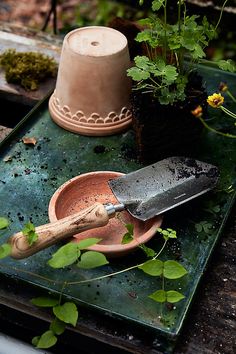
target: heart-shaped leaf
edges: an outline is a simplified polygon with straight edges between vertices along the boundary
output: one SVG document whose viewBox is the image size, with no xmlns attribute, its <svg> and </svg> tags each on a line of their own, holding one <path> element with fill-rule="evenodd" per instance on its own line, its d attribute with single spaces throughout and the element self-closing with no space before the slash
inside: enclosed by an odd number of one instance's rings
<svg viewBox="0 0 236 354">
<path fill-rule="evenodd" d="M 187 275 L 187 271 L 179 262 L 171 260 L 169 260 L 164 262 L 164 269 L 163 274 L 165 278 L 170 279 L 177 279 L 183 277 L 186 273 Z"/>
<path fill-rule="evenodd" d="M 86 269 L 90 269 L 98 267 L 109 263 L 106 258 L 102 253 L 94 251 L 88 251 L 84 253 L 83 253 L 80 260 L 77 264 L 78 267 L 81 268 Z"/>
<path fill-rule="evenodd" d="M 148 296 L 150 298 L 157 302 L 162 303 L 166 301 L 166 292 L 163 290 L 157 290 L 157 291 Z"/>
<path fill-rule="evenodd" d="M 39 307 L 52 307 L 58 304 L 59 302 L 59 300 L 51 297 L 39 297 L 31 299 L 31 303 Z"/>
<path fill-rule="evenodd" d="M 78 313 L 77 308 L 75 304 L 71 302 L 67 302 L 62 305 L 60 305 L 53 307 L 53 312 L 56 317 L 60 320 L 66 323 L 76 326 L 77 321 L 78 317 Z"/>
<path fill-rule="evenodd" d="M 69 265 L 74 263 L 78 258 L 80 255 L 79 245 L 76 243 L 71 242 L 67 244 L 58 249 L 59 250 L 55 253 L 54 253 L 52 257 L 48 262 L 49 265 L 54 268 L 62 268 Z"/>
<path fill-rule="evenodd" d="M 162 275 L 163 271 L 163 262 L 161 260 L 153 259 L 155 260 L 150 260 L 146 262 L 140 266 L 139 265 L 139 269 L 141 269 L 146 273 L 152 276 L 158 276 Z"/>
</svg>

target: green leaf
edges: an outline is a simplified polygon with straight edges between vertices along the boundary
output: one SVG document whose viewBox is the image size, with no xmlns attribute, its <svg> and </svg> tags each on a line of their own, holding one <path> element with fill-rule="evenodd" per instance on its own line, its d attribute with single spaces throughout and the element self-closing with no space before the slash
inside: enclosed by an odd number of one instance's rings
<svg viewBox="0 0 236 354">
<path fill-rule="evenodd" d="M 94 251 L 88 251 L 84 253 L 83 253 L 80 260 L 77 264 L 77 265 L 79 268 L 88 269 L 96 268 L 97 267 L 102 266 L 109 263 L 106 258 L 102 253 Z"/>
<path fill-rule="evenodd" d="M 143 271 L 146 273 L 152 276 L 158 276 L 162 275 L 163 271 L 163 262 L 161 260 L 153 259 L 155 260 L 150 260 L 146 262 L 142 265 L 137 268 L 144 270 Z"/>
<path fill-rule="evenodd" d="M 223 70 L 231 72 L 235 72 L 236 70 L 236 65 L 232 60 L 228 59 L 229 60 L 220 60 L 218 63 L 219 68 Z"/>
<path fill-rule="evenodd" d="M 39 297 L 31 299 L 31 303 L 39 307 L 52 307 L 58 304 L 59 302 L 59 300 L 51 297 Z"/>
<path fill-rule="evenodd" d="M 151 37 L 151 35 L 150 30 L 146 29 L 147 30 L 143 30 L 143 31 L 138 33 L 135 39 L 138 42 L 142 42 L 149 41 Z"/>
<path fill-rule="evenodd" d="M 152 249 L 143 244 L 141 244 L 140 243 L 139 248 L 143 250 L 143 251 L 149 259 L 150 258 L 151 258 L 155 256 L 156 254 L 156 252 Z"/>
<path fill-rule="evenodd" d="M 78 244 L 79 243 L 71 242 L 59 248 L 58 251 L 53 254 L 51 259 L 48 262 L 49 265 L 54 268 L 62 268 L 69 265 L 74 263 L 78 258 L 80 256 L 80 252 Z"/>
<path fill-rule="evenodd" d="M 163 274 L 165 278 L 170 279 L 177 279 L 183 277 L 186 273 L 187 275 L 187 271 L 179 262 L 171 260 L 169 260 L 164 262 L 164 269 Z"/>
<path fill-rule="evenodd" d="M 131 242 L 131 240 L 132 242 L 134 238 L 133 238 L 132 234 L 130 234 L 129 232 L 125 234 L 124 235 L 121 242 L 123 244 L 127 244 Z"/>
<path fill-rule="evenodd" d="M 77 243 L 78 248 L 81 250 L 85 249 L 98 243 L 103 239 L 97 238 L 88 238 L 83 240 L 82 240 L 78 242 Z"/>
<path fill-rule="evenodd" d="M 150 295 L 148 297 L 155 301 L 160 303 L 164 303 L 166 300 L 166 292 L 163 290 L 158 290 L 156 291 Z"/>
<path fill-rule="evenodd" d="M 129 234 L 130 233 L 132 236 L 134 232 L 134 225 L 132 224 L 126 224 L 125 226 Z"/>
<path fill-rule="evenodd" d="M 176 231 L 170 228 L 168 228 L 165 230 L 164 230 L 161 228 L 157 228 L 157 232 L 158 232 L 164 236 L 162 237 L 166 240 L 168 240 L 170 238 L 177 238 L 176 233 Z"/>
<path fill-rule="evenodd" d="M 178 302 L 184 298 L 186 297 L 182 294 L 176 291 L 172 290 L 166 292 L 166 298 L 167 302 L 171 303 L 175 303 Z"/>
<path fill-rule="evenodd" d="M 0 217 L 0 229 L 3 229 L 8 227 L 9 225 L 9 220 L 8 219 L 4 217 Z"/>
<path fill-rule="evenodd" d="M 148 70 L 151 63 L 148 57 L 146 56 L 136 56 L 134 59 L 136 66 L 141 69 Z"/>
<path fill-rule="evenodd" d="M 164 1 L 166 0 L 153 0 L 152 3 L 152 9 L 153 11 L 157 11 L 164 5 Z"/>
<path fill-rule="evenodd" d="M 75 304 L 71 302 L 67 302 L 62 305 L 60 305 L 53 307 L 53 312 L 56 317 L 60 320 L 66 323 L 76 326 L 76 325 L 78 318 L 78 313 L 77 308 Z"/>
<path fill-rule="evenodd" d="M 40 336 L 36 336 L 32 338 L 32 342 L 31 340 L 33 346 L 37 347 L 38 341 L 39 343 Z"/>
<path fill-rule="evenodd" d="M 38 236 L 36 232 L 35 231 L 35 227 L 31 222 L 27 222 L 29 223 L 25 224 L 23 229 L 22 230 L 23 235 L 25 235 L 28 243 L 29 243 L 30 246 L 37 241 Z"/>
<path fill-rule="evenodd" d="M 61 335 L 65 330 L 66 325 L 65 324 L 65 323 L 60 320 L 57 317 L 55 318 L 54 319 L 50 325 L 50 329 L 53 333 L 57 335 Z"/>
<path fill-rule="evenodd" d="M 0 247 L 0 259 L 2 259 L 10 255 L 11 253 L 11 245 L 6 243 L 4 245 L 3 243 Z"/>
<path fill-rule="evenodd" d="M 202 58 L 205 57 L 205 53 L 202 48 L 199 44 L 196 44 L 194 48 L 194 51 L 192 55 L 194 59 Z"/>
<path fill-rule="evenodd" d="M 176 231 L 170 228 L 167 228 L 168 233 L 168 237 L 171 238 L 177 238 L 176 233 Z"/>
<path fill-rule="evenodd" d="M 151 26 L 153 22 L 151 18 L 146 18 L 138 20 L 138 23 L 142 26 Z"/>
<path fill-rule="evenodd" d="M 57 340 L 57 338 L 51 330 L 48 330 L 39 337 L 34 337 L 32 341 L 33 344 L 37 343 L 36 346 L 37 348 L 41 348 L 44 349 L 49 348 L 56 344 Z"/>
<path fill-rule="evenodd" d="M 127 75 L 131 77 L 134 81 L 139 81 L 148 79 L 150 77 L 150 73 L 141 69 L 140 69 L 136 67 L 133 67 L 127 70 Z"/>
<path fill-rule="evenodd" d="M 208 234 L 212 233 L 213 224 L 209 222 L 205 221 L 201 221 L 201 222 L 195 224 L 195 227 L 196 231 L 200 233 L 200 232 L 204 232 Z"/>
</svg>

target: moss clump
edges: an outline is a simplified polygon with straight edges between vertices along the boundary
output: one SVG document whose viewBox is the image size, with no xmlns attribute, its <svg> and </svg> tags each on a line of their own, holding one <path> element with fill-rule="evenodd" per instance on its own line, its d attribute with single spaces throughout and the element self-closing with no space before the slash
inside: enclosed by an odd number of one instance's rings
<svg viewBox="0 0 236 354">
<path fill-rule="evenodd" d="M 40 82 L 44 81 L 46 78 L 55 76 L 57 71 L 57 64 L 54 59 L 48 56 L 41 53 L 35 52 L 18 52 L 14 49 L 9 49 L 0 55 L 0 64 L 5 70 L 5 77 L 7 82 L 10 83 L 19 84 L 27 90 L 36 90 L 38 87 Z"/>
</svg>

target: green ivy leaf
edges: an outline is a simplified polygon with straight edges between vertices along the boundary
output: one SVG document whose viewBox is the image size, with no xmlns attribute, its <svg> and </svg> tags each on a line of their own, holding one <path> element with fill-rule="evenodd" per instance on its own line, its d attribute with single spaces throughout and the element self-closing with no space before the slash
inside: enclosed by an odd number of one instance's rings
<svg viewBox="0 0 236 354">
<path fill-rule="evenodd" d="M 125 234 L 124 235 L 121 242 L 123 244 L 127 244 L 131 242 L 131 240 L 132 242 L 134 238 L 133 238 L 132 234 L 130 234 L 129 232 Z"/>
<path fill-rule="evenodd" d="M 52 307 L 58 304 L 59 302 L 59 300 L 51 297 L 39 297 L 31 299 L 31 303 L 39 307 Z"/>
<path fill-rule="evenodd" d="M 156 252 L 152 249 L 143 244 L 140 244 L 139 247 L 144 252 L 148 258 L 151 258 L 155 256 L 156 254 Z"/>
<path fill-rule="evenodd" d="M 65 330 L 66 326 L 65 323 L 60 320 L 56 317 L 52 322 L 50 325 L 50 329 L 53 333 L 57 335 L 61 335 Z"/>
<path fill-rule="evenodd" d="M 53 307 L 53 312 L 56 317 L 60 320 L 66 323 L 76 326 L 76 325 L 78 318 L 78 313 L 77 308 L 75 304 L 71 302 L 67 302 L 62 305 L 60 305 Z"/>
<path fill-rule="evenodd" d="M 166 302 L 166 292 L 163 290 L 158 290 L 156 291 L 148 296 L 148 297 L 157 302 L 162 303 Z"/>
<path fill-rule="evenodd" d="M 22 230 L 23 235 L 25 235 L 28 243 L 30 246 L 34 244 L 37 241 L 38 237 L 37 233 L 35 231 L 35 227 L 31 222 L 27 222 L 29 223 L 25 224 L 23 229 Z"/>
<path fill-rule="evenodd" d="M 4 229 L 8 227 L 9 225 L 9 220 L 8 219 L 4 217 L 0 217 L 0 229 Z"/>
<path fill-rule="evenodd" d="M 169 260 L 164 262 L 164 269 L 163 274 L 165 278 L 170 279 L 177 279 L 183 277 L 186 273 L 187 275 L 187 271 L 179 262 L 171 260 Z"/>
<path fill-rule="evenodd" d="M 96 268 L 97 267 L 102 266 L 109 263 L 106 258 L 102 253 L 94 251 L 88 251 L 84 253 L 83 253 L 80 260 L 77 264 L 77 265 L 79 268 L 88 269 Z"/>
<path fill-rule="evenodd" d="M 178 302 L 184 298 L 185 298 L 185 296 L 179 292 L 172 290 L 166 292 L 166 301 L 170 303 L 174 303 Z"/>
<path fill-rule="evenodd" d="M 88 238 L 83 240 L 82 240 L 78 242 L 77 243 L 78 248 L 81 250 L 85 249 L 94 245 L 100 242 L 103 239 L 97 238 Z"/>
<path fill-rule="evenodd" d="M 37 347 L 38 341 L 39 343 L 40 336 L 36 336 L 32 338 L 32 342 L 31 340 L 33 346 Z"/>
<path fill-rule="evenodd" d="M 163 271 L 163 262 L 161 260 L 153 259 L 155 260 L 150 260 L 146 262 L 137 268 L 144 270 L 143 271 L 146 273 L 152 276 L 158 276 L 162 275 Z"/>
<path fill-rule="evenodd" d="M 51 330 L 48 330 L 39 337 L 34 337 L 32 341 L 32 342 L 35 346 L 36 343 L 36 347 L 39 348 L 44 349 L 49 348 L 55 345 L 57 341 L 57 338 Z"/>
<path fill-rule="evenodd" d="M 132 224 L 126 224 L 125 226 L 128 232 L 123 236 L 121 243 L 123 244 L 127 244 L 131 242 L 134 238 L 133 234 L 134 230 L 134 225 Z"/>
<path fill-rule="evenodd" d="M 132 224 L 125 224 L 125 226 L 129 234 L 130 233 L 132 236 L 134 232 L 134 225 Z"/>
<path fill-rule="evenodd" d="M 80 256 L 80 252 L 78 244 L 79 243 L 71 242 L 61 247 L 53 254 L 51 259 L 48 262 L 49 265 L 54 268 L 62 268 L 69 265 L 74 263 L 78 258 Z"/>
<path fill-rule="evenodd" d="M 171 238 L 177 238 L 176 233 L 176 231 L 170 228 L 165 229 L 169 232 L 168 237 Z"/>
<path fill-rule="evenodd" d="M 0 259 L 2 259 L 10 255 L 11 253 L 11 245 L 6 243 L 4 245 L 3 243 L 0 247 Z"/>
<path fill-rule="evenodd" d="M 158 232 L 164 236 L 162 237 L 166 240 L 168 240 L 170 238 L 177 238 L 176 233 L 176 231 L 170 228 L 168 228 L 165 230 L 164 230 L 161 228 L 157 228 L 157 232 Z"/>
</svg>

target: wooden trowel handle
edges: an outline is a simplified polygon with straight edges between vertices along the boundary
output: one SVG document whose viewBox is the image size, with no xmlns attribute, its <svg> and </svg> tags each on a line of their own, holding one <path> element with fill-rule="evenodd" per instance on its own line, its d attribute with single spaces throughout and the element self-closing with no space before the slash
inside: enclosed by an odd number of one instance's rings
<svg viewBox="0 0 236 354">
<path fill-rule="evenodd" d="M 12 247 L 11 256 L 16 259 L 20 259 L 28 257 L 43 249 L 44 249 L 56 243 L 73 235 L 81 232 L 87 230 L 106 225 L 109 221 L 109 217 L 107 212 L 103 204 L 99 203 L 95 203 L 94 205 L 79 212 L 59 220 L 55 222 L 39 226 L 35 228 L 35 232 L 36 232 L 38 236 L 37 241 L 30 246 L 26 237 L 21 231 L 13 235 L 9 240 Z"/>
</svg>

